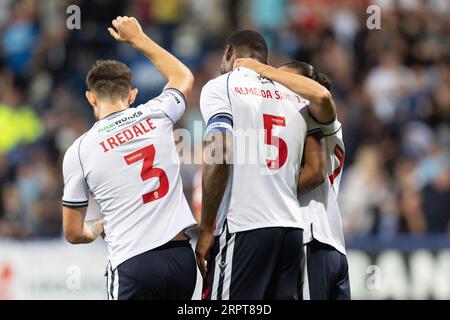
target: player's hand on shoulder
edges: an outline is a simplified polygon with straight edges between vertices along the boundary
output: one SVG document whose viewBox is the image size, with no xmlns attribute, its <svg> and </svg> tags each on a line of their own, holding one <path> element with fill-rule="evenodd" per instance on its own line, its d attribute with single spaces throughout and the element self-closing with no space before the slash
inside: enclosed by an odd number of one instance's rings
<svg viewBox="0 0 450 320">
<path fill-rule="evenodd" d="M 142 28 L 136 18 L 132 17 L 123 16 L 119 16 L 111 22 L 113 27 L 109 27 L 108 30 L 112 37 L 117 40 L 123 42 L 127 42 L 131 43 L 141 35 L 143 34 Z"/>
<path fill-rule="evenodd" d="M 261 74 L 266 66 L 266 65 L 254 59 L 250 58 L 238 58 L 234 63 L 234 69 L 238 67 L 243 67 L 248 68 L 260 74 Z"/>
</svg>

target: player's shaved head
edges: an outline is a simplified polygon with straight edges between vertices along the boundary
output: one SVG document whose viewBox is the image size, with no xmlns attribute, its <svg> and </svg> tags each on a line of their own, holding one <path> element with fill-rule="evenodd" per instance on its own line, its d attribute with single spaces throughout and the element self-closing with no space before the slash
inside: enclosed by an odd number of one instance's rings
<svg viewBox="0 0 450 320">
<path fill-rule="evenodd" d="M 115 60 L 98 60 L 93 66 L 87 75 L 86 82 L 88 89 L 96 95 L 98 99 L 107 99 L 112 102 L 121 99 L 127 98 L 132 88 L 132 71 L 124 64 Z"/>
<path fill-rule="evenodd" d="M 235 32 L 229 36 L 223 58 L 221 68 L 222 73 L 230 72 L 233 67 L 234 61 L 239 58 L 252 58 L 257 60 L 262 63 L 267 64 L 268 56 L 268 46 L 263 36 L 257 32 L 252 30 L 241 30 Z"/>
<path fill-rule="evenodd" d="M 313 66 L 307 63 L 298 61 L 290 61 L 280 66 L 279 69 L 301 75 L 311 79 L 317 82 L 326 88 L 326 89 L 331 90 L 331 81 L 328 76 L 322 73 L 317 72 Z"/>
</svg>

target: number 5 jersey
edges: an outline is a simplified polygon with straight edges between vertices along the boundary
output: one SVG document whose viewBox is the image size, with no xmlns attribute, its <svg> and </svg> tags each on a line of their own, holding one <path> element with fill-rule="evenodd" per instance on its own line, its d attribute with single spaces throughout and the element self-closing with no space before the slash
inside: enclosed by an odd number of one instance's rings
<svg viewBox="0 0 450 320">
<path fill-rule="evenodd" d="M 207 127 L 207 132 L 218 130 L 225 131 L 233 137 L 233 163 L 225 194 L 220 205 L 216 223 L 216 234 L 220 234 L 226 220 L 230 233 L 234 233 L 262 228 L 273 227 L 305 228 L 306 220 L 297 198 L 297 187 L 307 129 L 307 124 L 300 110 L 309 104 L 306 100 L 279 84 L 262 77 L 250 69 L 241 67 L 210 81 L 202 89 L 200 104 L 203 117 Z"/>
</svg>

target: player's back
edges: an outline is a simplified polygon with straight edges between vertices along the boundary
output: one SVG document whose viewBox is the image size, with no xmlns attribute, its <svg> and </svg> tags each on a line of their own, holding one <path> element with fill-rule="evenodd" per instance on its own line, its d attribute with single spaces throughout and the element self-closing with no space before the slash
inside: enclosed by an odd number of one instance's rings
<svg viewBox="0 0 450 320">
<path fill-rule="evenodd" d="M 180 163 L 173 139 L 173 123 L 181 116 L 182 112 L 176 111 L 177 105 L 184 98 L 171 88 L 146 104 L 114 113 L 100 120 L 84 135 L 73 144 L 65 157 L 77 156 L 83 172 L 86 185 L 105 217 L 105 229 L 109 258 L 113 267 L 133 256 L 160 246 L 169 241 L 183 229 L 194 224 L 196 224 L 183 193 L 180 171 Z"/>
<path fill-rule="evenodd" d="M 305 243 L 312 241 L 313 238 L 323 243 L 330 245 L 345 255 L 345 245 L 341 219 L 340 212 L 337 199 L 344 162 L 345 147 L 343 142 L 342 127 L 341 123 L 337 119 L 335 122 L 323 127 L 326 152 L 327 166 L 327 176 L 324 182 L 319 186 L 310 191 L 299 196 L 300 203 L 305 214 L 307 214 L 310 225 L 304 234 Z"/>
<path fill-rule="evenodd" d="M 209 128 L 213 128 L 218 124 L 213 120 L 223 114 L 230 114 L 232 120 L 233 142 L 233 160 L 232 173 L 218 215 L 218 230 L 222 227 L 223 222 L 226 217 L 230 233 L 267 227 L 291 227 L 304 228 L 304 223 L 297 197 L 298 174 L 300 169 L 306 132 L 306 123 L 299 111 L 308 102 L 281 85 L 268 80 L 245 68 L 238 68 L 209 82 L 203 89 L 201 101 L 202 112 Z"/>
</svg>

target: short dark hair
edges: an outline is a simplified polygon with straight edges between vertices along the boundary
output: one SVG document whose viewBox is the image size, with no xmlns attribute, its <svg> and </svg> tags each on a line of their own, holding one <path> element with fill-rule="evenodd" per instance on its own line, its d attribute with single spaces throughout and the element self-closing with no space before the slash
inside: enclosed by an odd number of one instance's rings
<svg viewBox="0 0 450 320">
<path fill-rule="evenodd" d="M 113 100 L 126 98 L 132 88 L 132 71 L 124 64 L 115 60 L 97 60 L 88 73 L 86 80 L 86 83 L 89 90 L 94 92 L 99 98 L 105 98 Z"/>
<path fill-rule="evenodd" d="M 331 81 L 327 75 L 322 73 L 317 72 L 313 66 L 307 63 L 298 61 L 291 61 L 282 65 L 282 66 L 294 69 L 299 74 L 309 78 L 317 82 L 329 90 L 331 90 Z"/>
<path fill-rule="evenodd" d="M 268 46 L 263 36 L 259 33 L 255 31 L 251 30 L 241 30 L 237 31 L 230 35 L 227 41 L 227 45 L 235 49 L 236 49 L 239 53 L 240 49 L 244 50 L 248 52 L 250 58 L 254 58 L 263 63 L 267 63 L 268 57 Z"/>
</svg>

